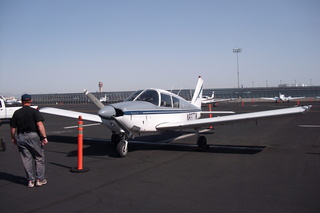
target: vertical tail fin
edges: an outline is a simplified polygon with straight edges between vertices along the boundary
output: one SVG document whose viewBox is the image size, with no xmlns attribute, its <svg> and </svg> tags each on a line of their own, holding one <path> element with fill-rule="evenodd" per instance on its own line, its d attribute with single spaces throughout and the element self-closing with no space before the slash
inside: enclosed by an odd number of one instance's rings
<svg viewBox="0 0 320 213">
<path fill-rule="evenodd" d="M 201 102 L 203 91 L 203 79 L 199 76 L 197 84 L 195 90 L 191 103 L 196 106 L 200 108 L 201 108 Z"/>
</svg>

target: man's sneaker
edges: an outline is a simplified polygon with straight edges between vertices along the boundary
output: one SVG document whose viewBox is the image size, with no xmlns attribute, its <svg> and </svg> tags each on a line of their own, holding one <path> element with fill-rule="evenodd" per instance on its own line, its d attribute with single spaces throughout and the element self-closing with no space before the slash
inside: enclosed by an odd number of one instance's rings
<svg viewBox="0 0 320 213">
<path fill-rule="evenodd" d="M 34 187 L 35 183 L 34 181 L 29 181 L 28 184 L 29 189 L 30 188 Z"/>
<path fill-rule="evenodd" d="M 45 178 L 44 180 L 40 181 L 42 180 L 37 180 L 35 185 L 38 187 L 42 186 L 43 185 L 47 184 L 47 180 Z"/>
</svg>

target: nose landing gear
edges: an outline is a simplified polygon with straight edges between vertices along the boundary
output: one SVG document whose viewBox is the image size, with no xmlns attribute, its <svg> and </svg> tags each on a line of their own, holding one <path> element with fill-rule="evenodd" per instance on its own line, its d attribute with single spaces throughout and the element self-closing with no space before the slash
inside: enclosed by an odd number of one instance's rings
<svg viewBox="0 0 320 213">
<path fill-rule="evenodd" d="M 120 157 L 125 157 L 127 155 L 128 151 L 128 142 L 125 135 L 113 134 L 112 133 L 111 142 L 115 144 L 116 144 L 116 150 Z"/>
<path fill-rule="evenodd" d="M 128 152 L 128 141 L 126 140 L 121 140 L 117 145 L 116 149 L 117 151 L 120 156 L 121 157 L 125 157 Z"/>
</svg>

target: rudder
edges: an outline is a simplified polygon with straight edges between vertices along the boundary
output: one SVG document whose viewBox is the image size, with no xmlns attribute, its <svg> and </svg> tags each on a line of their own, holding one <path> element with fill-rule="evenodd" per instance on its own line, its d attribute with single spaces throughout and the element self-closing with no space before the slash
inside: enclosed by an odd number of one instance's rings
<svg viewBox="0 0 320 213">
<path fill-rule="evenodd" d="M 197 84 L 195 90 L 191 103 L 199 108 L 201 108 L 201 104 L 203 91 L 203 79 L 199 76 Z"/>
</svg>

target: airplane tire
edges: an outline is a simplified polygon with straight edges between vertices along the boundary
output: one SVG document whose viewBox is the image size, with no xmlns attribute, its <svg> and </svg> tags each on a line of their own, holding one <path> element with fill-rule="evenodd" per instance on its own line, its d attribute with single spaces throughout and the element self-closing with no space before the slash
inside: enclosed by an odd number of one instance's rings
<svg viewBox="0 0 320 213">
<path fill-rule="evenodd" d="M 128 142 L 124 140 L 121 140 L 117 145 L 117 151 L 120 156 L 121 157 L 125 157 L 128 151 Z"/>
<path fill-rule="evenodd" d="M 207 144 L 207 141 L 205 136 L 200 136 L 197 142 L 198 147 L 202 149 L 206 148 Z"/>
</svg>

